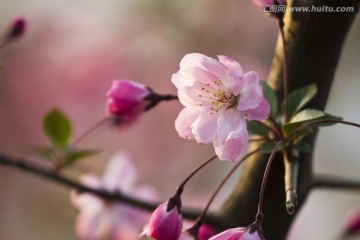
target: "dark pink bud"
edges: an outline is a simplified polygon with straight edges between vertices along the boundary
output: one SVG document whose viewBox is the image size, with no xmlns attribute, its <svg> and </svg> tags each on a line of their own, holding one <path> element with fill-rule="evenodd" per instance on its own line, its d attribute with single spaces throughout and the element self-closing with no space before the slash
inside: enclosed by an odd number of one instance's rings
<svg viewBox="0 0 360 240">
<path fill-rule="evenodd" d="M 176 240 L 180 237 L 182 226 L 182 217 L 177 207 L 175 206 L 168 210 L 168 202 L 166 202 L 157 207 L 153 213 L 148 224 L 146 225 L 142 234 L 144 236 L 151 237 L 157 240 Z"/>
<path fill-rule="evenodd" d="M 9 39 L 13 39 L 21 37 L 24 34 L 25 30 L 26 22 L 24 18 L 16 18 L 12 23 L 8 33 L 7 32 L 7 36 Z"/>
<path fill-rule="evenodd" d="M 150 94 L 150 90 L 145 86 L 141 84 L 128 80 L 114 80 L 111 87 L 107 94 L 108 98 L 107 107 L 108 112 L 126 121 L 131 121 L 135 119 L 138 115 L 144 111 L 147 104 L 145 97 Z"/>
<path fill-rule="evenodd" d="M 209 239 L 216 234 L 216 233 L 215 229 L 210 226 L 206 224 L 202 224 L 199 229 L 198 236 L 198 240 L 207 240 Z"/>
</svg>

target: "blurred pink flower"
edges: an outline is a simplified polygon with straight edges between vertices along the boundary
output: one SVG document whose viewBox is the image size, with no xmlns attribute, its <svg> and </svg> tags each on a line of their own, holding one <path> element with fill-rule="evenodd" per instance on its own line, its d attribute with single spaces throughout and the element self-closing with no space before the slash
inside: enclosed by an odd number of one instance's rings
<svg viewBox="0 0 360 240">
<path fill-rule="evenodd" d="M 347 235 L 359 234 L 360 236 L 360 210 L 355 210 L 357 211 L 352 212 L 347 218 L 346 222 L 345 233 Z"/>
<path fill-rule="evenodd" d="M 157 240 L 176 240 L 180 237 L 182 226 L 182 217 L 178 210 L 177 206 L 173 206 L 168 209 L 170 204 L 167 202 L 158 206 L 156 210 L 153 213 L 148 224 L 144 228 L 142 235 L 143 236 L 151 237 Z"/>
<path fill-rule="evenodd" d="M 243 155 L 246 150 L 249 141 L 246 123 L 246 119 L 251 120 L 263 120 L 267 118 L 269 114 L 269 105 L 264 96 L 258 74 L 252 71 L 244 74 L 241 67 L 237 62 L 230 58 L 225 56 L 218 56 L 219 61 L 198 53 L 193 53 L 185 56 L 181 61 L 180 66 L 180 70 L 172 76 L 172 82 L 177 87 L 179 100 L 185 107 L 180 113 L 175 122 L 175 127 L 179 135 L 186 139 L 194 139 L 199 143 L 204 144 L 213 143 L 217 156 L 222 160 L 236 161 Z"/>
<path fill-rule="evenodd" d="M 107 110 L 112 114 L 119 117 L 126 122 L 130 122 L 134 120 L 138 115 L 144 111 L 147 104 L 145 97 L 150 94 L 150 90 L 145 86 L 139 83 L 128 80 L 114 80 L 110 89 L 107 93 L 107 95 L 109 98 L 107 104 Z"/>
<path fill-rule="evenodd" d="M 198 240 L 207 240 L 209 239 L 216 234 L 216 233 L 215 229 L 210 226 L 206 224 L 202 224 L 200 227 L 198 235 Z"/>
<path fill-rule="evenodd" d="M 254 4 L 256 4 L 258 6 L 262 6 L 279 5 L 286 5 L 286 0 L 252 0 Z"/>
<path fill-rule="evenodd" d="M 235 228 L 229 229 L 210 238 L 209 240 L 261 240 L 265 239 L 257 232 L 259 231 L 255 231 L 251 233 L 249 228 L 238 227 L 240 228 Z"/>
<path fill-rule="evenodd" d="M 86 193 L 80 193 L 72 192 L 71 197 L 73 205 L 80 210 L 76 224 L 76 233 L 79 238 L 85 240 L 94 240 L 108 238 L 115 240 L 130 240 L 137 239 L 142 226 L 148 221 L 150 214 L 129 206 L 117 203 L 107 202 L 94 195 Z M 135 167 L 132 162 L 130 156 L 124 153 L 116 153 L 109 162 L 102 179 L 92 174 L 85 174 L 80 178 L 81 182 L 87 186 L 99 189 L 104 189 L 108 191 L 118 191 L 125 194 L 143 199 L 152 201 L 158 198 L 156 192 L 152 187 L 144 185 L 137 187 L 133 186 L 137 176 Z"/>
<path fill-rule="evenodd" d="M 201 224 L 199 228 L 198 226 L 197 236 L 195 238 L 196 233 L 194 234 L 191 230 L 191 228 L 182 232 L 180 236 L 179 240 L 208 240 L 217 233 L 215 232 L 217 231 L 210 226 L 206 224 Z M 190 229 L 190 233 L 189 231 Z"/>
</svg>

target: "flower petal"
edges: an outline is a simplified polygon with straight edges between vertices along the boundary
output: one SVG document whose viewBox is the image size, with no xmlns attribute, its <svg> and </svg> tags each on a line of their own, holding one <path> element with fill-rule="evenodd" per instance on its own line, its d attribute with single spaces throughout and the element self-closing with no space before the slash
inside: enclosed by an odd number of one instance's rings
<svg viewBox="0 0 360 240">
<path fill-rule="evenodd" d="M 237 109 L 240 111 L 245 111 L 247 110 L 256 108 L 260 103 L 263 99 L 263 93 L 258 74 L 256 72 L 250 71 L 244 75 L 244 85 L 241 91 L 240 92 L 240 96 L 238 102 Z"/>
<path fill-rule="evenodd" d="M 80 239 L 93 240 L 105 238 L 109 235 L 111 227 L 111 223 L 108 216 L 109 212 L 105 211 L 103 206 L 99 201 L 99 204 L 95 204 L 91 206 L 88 206 L 80 211 L 76 224 L 76 232 Z"/>
<path fill-rule="evenodd" d="M 247 116 L 248 120 L 255 120 L 259 121 L 264 120 L 268 118 L 270 113 L 270 108 L 269 104 L 265 98 L 263 98 L 263 99 L 256 108 L 247 110 L 245 112 Z"/>
<path fill-rule="evenodd" d="M 209 240 L 239 240 L 240 238 L 246 230 L 245 228 L 239 227 L 237 228 L 235 228 L 229 229 L 218 234 L 210 238 Z"/>
<path fill-rule="evenodd" d="M 103 176 L 103 182 L 104 186 L 108 191 L 112 191 L 119 190 L 123 192 L 128 192 L 132 188 L 135 181 L 137 177 L 137 173 L 135 165 L 133 164 L 131 156 L 123 152 L 116 152 L 111 158 L 108 163 Z"/>
<path fill-rule="evenodd" d="M 194 139 L 191 126 L 195 120 L 196 120 L 199 115 L 199 113 L 189 108 L 184 108 L 179 114 L 176 120 L 175 121 L 175 128 L 177 131 L 180 137 L 187 139 Z"/>
<path fill-rule="evenodd" d="M 234 95 L 238 95 L 243 87 L 244 81 L 244 76 L 242 68 L 238 62 L 229 57 L 223 55 L 219 55 L 221 56 L 218 56 L 220 63 L 224 64 L 227 68 L 231 77 L 230 80 L 228 88 L 231 89 L 231 90 Z"/>
<path fill-rule="evenodd" d="M 205 144 L 207 144 L 213 141 L 216 135 L 217 129 L 217 120 L 219 116 L 218 114 L 213 113 L 213 114 L 209 111 L 205 111 L 201 113 L 200 113 L 196 120 L 195 120 L 191 126 L 192 131 L 193 135 L 198 143 Z"/>
<path fill-rule="evenodd" d="M 220 160 L 228 160 L 234 162 L 243 156 L 247 148 L 248 142 L 248 134 L 245 121 L 242 117 L 242 114 L 237 111 L 233 109 L 229 109 L 220 116 L 218 122 L 218 133 L 213 143 L 214 145 L 215 151 Z"/>
</svg>

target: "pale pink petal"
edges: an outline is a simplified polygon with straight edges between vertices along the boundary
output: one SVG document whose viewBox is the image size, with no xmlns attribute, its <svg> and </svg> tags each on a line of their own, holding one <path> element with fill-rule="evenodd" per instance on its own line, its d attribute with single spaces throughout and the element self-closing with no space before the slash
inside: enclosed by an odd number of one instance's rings
<svg viewBox="0 0 360 240">
<path fill-rule="evenodd" d="M 76 208 L 80 208 L 88 204 L 93 204 L 93 202 L 98 202 L 99 200 L 97 197 L 92 194 L 88 193 L 79 193 L 75 190 L 70 191 L 70 198 L 72 203 Z M 86 186 L 89 187 L 97 189 L 101 189 L 102 188 L 102 184 L 98 176 L 95 175 L 90 173 L 89 173 L 82 175 L 79 179 L 80 182 Z"/>
<path fill-rule="evenodd" d="M 238 95 L 243 87 L 244 81 L 243 71 L 239 63 L 231 58 L 223 55 L 219 55 L 221 56 L 218 56 L 220 63 L 224 64 L 228 69 L 229 73 L 231 77 L 231 82 L 229 83 L 230 85 L 228 86 L 231 90 L 234 95 Z"/>
<path fill-rule="evenodd" d="M 244 119 L 244 115 L 240 112 L 235 110 L 236 109 L 227 109 L 229 110 L 223 112 L 219 117 L 217 123 L 217 133 L 219 137 L 223 139 L 227 139 L 232 132 L 238 132 L 242 131 L 246 129 L 246 123 Z"/>
<path fill-rule="evenodd" d="M 219 158 L 221 160 L 226 160 L 234 162 L 240 159 L 244 154 L 247 148 L 249 139 L 247 131 L 242 131 L 242 132 L 235 134 L 239 136 L 237 137 L 231 136 L 227 139 L 225 140 L 221 139 L 218 137 L 214 140 L 213 144 L 215 149 L 216 154 Z"/>
<path fill-rule="evenodd" d="M 239 240 L 259 240 L 264 239 L 259 235 L 258 231 L 254 231 L 253 233 L 250 233 L 250 230 L 247 230 L 241 237 Z"/>
<path fill-rule="evenodd" d="M 175 128 L 177 131 L 180 137 L 187 139 L 194 139 L 191 126 L 193 123 L 197 118 L 199 114 L 198 112 L 193 110 L 193 109 L 188 108 L 184 108 L 179 114 L 176 120 L 175 121 Z"/>
<path fill-rule="evenodd" d="M 243 228 L 238 227 L 240 228 L 235 228 L 229 229 L 218 234 L 210 238 L 209 240 L 239 240 L 240 238 L 246 230 L 247 229 Z"/>
<path fill-rule="evenodd" d="M 228 160 L 234 162 L 242 157 L 245 152 L 246 151 L 249 139 L 245 121 L 242 116 L 242 114 L 233 109 L 229 109 L 220 116 L 218 122 L 218 133 L 213 143 L 214 145 L 215 151 L 220 160 Z"/>
<path fill-rule="evenodd" d="M 255 120 L 259 121 L 267 119 L 269 117 L 270 109 L 269 103 L 267 101 L 264 96 L 264 98 L 263 99 L 256 108 L 247 110 L 245 111 L 248 120 Z"/>
<path fill-rule="evenodd" d="M 110 160 L 105 170 L 103 178 L 103 183 L 105 188 L 109 191 L 113 191 L 118 190 L 124 192 L 128 192 L 132 187 L 137 177 L 137 173 L 135 165 L 133 163 L 131 156 L 123 152 L 119 152 L 114 154 Z"/>
<path fill-rule="evenodd" d="M 199 81 L 205 84 L 208 84 L 214 87 L 216 85 L 215 81 L 220 79 L 221 74 L 215 69 L 212 73 L 208 68 L 213 64 L 221 65 L 217 61 L 209 57 L 202 54 L 196 53 L 192 53 L 184 56 L 180 63 L 180 70 L 185 72 L 193 78 L 188 78 L 184 79 L 187 83 L 187 85 L 194 85 L 190 83 L 194 81 L 196 82 Z M 173 83 L 176 85 L 179 83 Z M 210 66 L 205 66 L 209 64 Z"/>
<path fill-rule="evenodd" d="M 250 71 L 244 75 L 244 85 L 241 91 L 240 92 L 237 108 L 240 111 L 245 111 L 249 109 L 253 109 L 257 107 L 263 99 L 263 93 L 258 74 L 256 72 Z"/>
<path fill-rule="evenodd" d="M 198 143 L 205 144 L 207 144 L 213 141 L 216 135 L 217 129 L 217 124 L 218 114 L 213 114 L 212 115 L 210 111 L 205 111 L 201 113 L 200 113 L 196 120 L 195 120 L 191 126 L 193 135 Z"/>
<path fill-rule="evenodd" d="M 108 236 L 110 232 L 111 228 L 111 222 L 108 216 L 108 212 L 104 210 L 104 206 L 101 204 L 94 204 L 96 205 L 88 206 L 81 210 L 77 219 L 76 226 L 76 232 L 80 239 L 85 240 L 94 240 L 101 239 Z"/>
<path fill-rule="evenodd" d="M 212 94 L 205 91 L 205 87 L 207 91 L 213 92 L 215 91 L 212 87 L 207 86 L 200 82 L 196 82 L 194 86 L 190 87 L 191 86 L 187 86 L 178 91 L 178 93 L 179 101 L 186 107 L 197 108 L 210 107 L 211 105 L 212 99 L 211 101 Z"/>
</svg>

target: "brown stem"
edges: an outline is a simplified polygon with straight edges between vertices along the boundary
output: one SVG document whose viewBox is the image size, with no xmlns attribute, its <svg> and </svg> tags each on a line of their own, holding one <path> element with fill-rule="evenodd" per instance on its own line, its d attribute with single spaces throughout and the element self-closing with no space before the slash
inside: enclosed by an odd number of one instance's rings
<svg viewBox="0 0 360 240">
<path fill-rule="evenodd" d="M 283 142 L 284 141 L 279 141 L 276 145 L 272 151 L 267 164 L 264 174 L 262 182 L 261 187 L 259 198 L 258 207 L 258 214 L 262 214 L 263 213 L 262 209 L 264 196 L 265 188 L 267 181 L 268 176 L 275 154 L 280 146 Z"/>
<path fill-rule="evenodd" d="M 205 166 L 211 162 L 218 157 L 216 156 L 218 155 L 213 155 L 194 170 L 179 186 L 178 185 L 177 192 L 181 194 L 183 191 L 184 187 L 189 180 L 199 171 Z"/>
<path fill-rule="evenodd" d="M 19 170 L 39 176 L 67 187 L 75 189 L 80 193 L 85 192 L 93 194 L 105 200 L 109 201 L 118 202 L 130 205 L 145 210 L 149 211 L 153 211 L 160 203 L 155 203 L 149 202 L 135 198 L 129 196 L 117 191 L 115 192 L 109 192 L 103 189 L 96 189 L 88 187 L 49 169 L 46 169 L 32 164 L 24 160 L 14 159 L 10 157 L 4 155 L 0 155 L 0 164 L 9 167 L 15 168 Z M 194 220 L 200 215 L 200 210 L 184 208 L 182 208 L 182 213 L 183 217 L 189 219 Z M 211 222 L 214 217 L 209 214 L 206 220 Z"/>
</svg>

